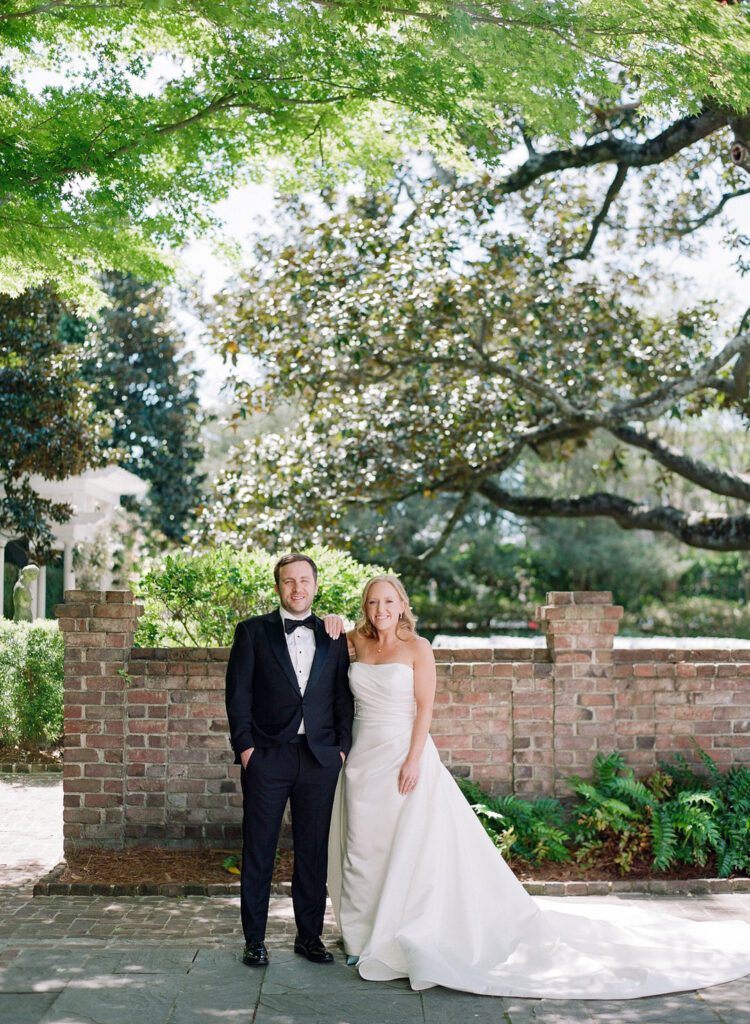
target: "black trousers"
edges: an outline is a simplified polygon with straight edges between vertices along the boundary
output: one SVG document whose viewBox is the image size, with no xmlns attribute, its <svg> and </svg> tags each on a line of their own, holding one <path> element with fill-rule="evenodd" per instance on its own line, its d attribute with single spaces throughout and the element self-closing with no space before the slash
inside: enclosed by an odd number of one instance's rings
<svg viewBox="0 0 750 1024">
<path fill-rule="evenodd" d="M 260 941 L 265 937 L 272 877 L 279 834 L 286 802 L 290 802 L 294 851 L 292 889 L 293 907 L 298 934 L 304 939 L 316 937 L 322 933 L 326 898 L 328 837 L 334 796 L 341 763 L 322 767 L 311 752 L 303 736 L 291 743 L 277 748 L 256 748 L 241 776 L 243 797 L 243 853 L 241 875 L 241 921 L 246 942 Z"/>
</svg>

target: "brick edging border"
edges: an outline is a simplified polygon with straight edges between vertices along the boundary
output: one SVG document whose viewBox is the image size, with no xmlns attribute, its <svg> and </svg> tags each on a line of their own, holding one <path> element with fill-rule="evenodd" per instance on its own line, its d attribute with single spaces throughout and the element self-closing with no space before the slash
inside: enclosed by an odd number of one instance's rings
<svg viewBox="0 0 750 1024">
<path fill-rule="evenodd" d="M 63 768 L 62 763 L 56 764 L 45 762 L 0 762 L 0 774 L 28 774 L 51 773 L 62 774 Z"/>
<path fill-rule="evenodd" d="M 682 880 L 660 880 L 656 879 L 603 881 L 529 881 L 521 884 L 531 896 L 588 896 L 633 893 L 652 895 L 677 895 L 682 896 L 750 893 L 750 878 L 720 879 L 714 877 Z M 214 883 L 142 883 L 135 885 L 120 884 L 62 883 L 57 880 L 64 871 L 65 864 L 61 863 L 33 885 L 33 896 L 99 896 L 122 897 L 147 896 L 178 897 L 192 896 L 215 897 L 240 896 L 240 882 Z M 291 882 L 273 884 L 272 896 L 291 896 Z"/>
</svg>

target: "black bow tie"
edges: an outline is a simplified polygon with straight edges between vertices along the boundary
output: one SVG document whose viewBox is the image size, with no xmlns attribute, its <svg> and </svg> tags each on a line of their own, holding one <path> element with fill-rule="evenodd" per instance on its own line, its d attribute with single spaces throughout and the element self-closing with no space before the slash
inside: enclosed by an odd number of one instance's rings
<svg viewBox="0 0 750 1024">
<path fill-rule="evenodd" d="M 285 630 L 286 634 L 290 634 L 300 627 L 307 627 L 314 630 L 315 626 L 315 621 L 312 614 L 304 619 L 300 620 L 285 618 L 284 621 Z"/>
</svg>

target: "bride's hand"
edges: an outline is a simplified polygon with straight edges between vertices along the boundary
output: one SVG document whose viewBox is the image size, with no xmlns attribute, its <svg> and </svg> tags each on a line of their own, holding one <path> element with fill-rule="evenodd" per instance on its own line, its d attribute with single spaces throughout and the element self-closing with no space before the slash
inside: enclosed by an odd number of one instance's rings
<svg viewBox="0 0 750 1024">
<path fill-rule="evenodd" d="M 406 760 L 402 766 L 399 775 L 398 783 L 399 793 L 402 795 L 408 795 L 416 786 L 419 776 L 419 760 Z"/>
<path fill-rule="evenodd" d="M 345 623 L 342 617 L 336 614 L 329 614 L 324 617 L 323 621 L 326 632 L 331 639 L 338 639 L 345 629 Z"/>
</svg>

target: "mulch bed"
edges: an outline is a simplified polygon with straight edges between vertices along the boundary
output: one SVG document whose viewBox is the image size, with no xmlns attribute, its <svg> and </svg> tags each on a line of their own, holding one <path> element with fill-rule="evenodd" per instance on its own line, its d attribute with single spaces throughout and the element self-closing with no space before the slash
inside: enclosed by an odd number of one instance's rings
<svg viewBox="0 0 750 1024">
<path fill-rule="evenodd" d="M 544 862 L 531 868 L 528 864 L 508 862 L 510 866 L 520 881 L 624 881 L 652 880 L 679 881 L 700 878 L 717 878 L 715 862 L 712 858 L 703 867 L 685 865 L 663 872 L 657 872 L 647 863 L 634 866 L 633 869 L 623 874 L 611 863 L 601 863 L 586 869 L 574 862 L 557 863 L 553 862 Z"/>
<path fill-rule="evenodd" d="M 240 877 L 221 866 L 225 859 L 233 855 L 239 865 L 239 852 L 235 850 L 206 849 L 174 850 L 155 848 L 135 847 L 120 851 L 91 849 L 70 852 L 67 856 L 64 870 L 55 880 L 62 883 L 136 886 L 144 883 L 157 884 L 175 883 L 184 884 L 196 883 L 205 885 L 237 883 Z M 510 866 L 520 881 L 622 881 L 653 880 L 676 881 L 716 877 L 715 864 L 709 863 L 703 868 L 683 866 L 674 870 L 656 873 L 645 862 L 624 875 L 607 863 L 584 869 L 579 864 L 547 862 L 531 868 L 526 864 L 510 861 Z M 279 850 L 272 882 L 278 884 L 291 881 L 294 855 L 288 850 Z"/>
<path fill-rule="evenodd" d="M 141 884 L 198 883 L 206 885 L 239 882 L 239 876 L 225 869 L 221 862 L 233 855 L 239 864 L 239 853 L 235 850 L 201 849 L 181 850 L 135 847 L 124 851 L 90 849 L 70 852 L 66 857 L 65 867 L 55 881 L 62 883 L 79 883 L 99 885 L 115 885 L 136 886 Z M 279 851 L 273 880 L 275 884 L 290 881 L 292 876 L 292 851 Z"/>
</svg>

